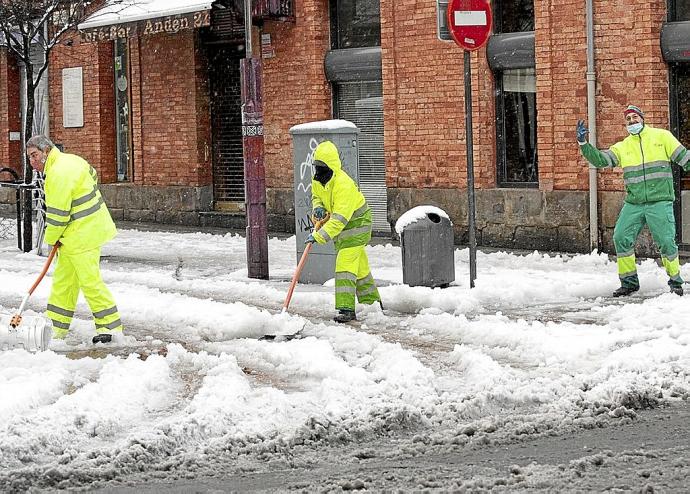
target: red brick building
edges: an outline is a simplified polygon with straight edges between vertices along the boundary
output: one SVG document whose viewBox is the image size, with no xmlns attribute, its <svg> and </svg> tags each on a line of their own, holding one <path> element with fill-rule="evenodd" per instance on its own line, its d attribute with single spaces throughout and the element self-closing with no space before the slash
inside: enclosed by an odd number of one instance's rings
<svg viewBox="0 0 690 494">
<path fill-rule="evenodd" d="M 620 171 L 599 171 L 594 177 L 596 200 L 590 201 L 590 172 L 575 143 L 575 122 L 593 108 L 597 141 L 602 149 L 625 137 L 622 110 L 630 102 L 644 109 L 649 124 L 672 129 L 685 145 L 690 145 L 690 109 L 685 102 L 690 83 L 690 49 L 668 33 L 684 33 L 690 17 L 690 0 L 654 0 L 642 4 L 619 0 L 593 0 L 593 92 L 587 93 L 588 54 L 586 1 L 495 0 L 492 4 L 494 20 L 493 34 L 487 46 L 472 53 L 473 124 L 478 243 L 487 246 L 587 251 L 598 238 L 604 248 L 612 250 L 610 236 L 623 196 L 623 183 Z M 414 205 L 433 204 L 448 211 L 461 244 L 467 239 L 467 179 L 462 52 L 454 43 L 438 39 L 436 3 L 407 0 L 305 0 L 299 2 L 264 0 L 254 3 L 253 53 L 263 62 L 264 139 L 269 230 L 295 231 L 290 127 L 300 123 L 337 118 L 353 121 L 360 129 L 360 170 L 363 191 L 374 208 L 377 231 L 387 235 L 398 216 Z M 108 203 L 116 219 L 244 227 L 244 200 L 238 60 L 245 56 L 242 1 L 159 2 L 163 8 L 144 17 L 92 18 L 82 25 L 82 32 L 54 50 L 49 71 L 49 130 L 51 138 L 67 150 L 84 156 L 98 169 Z M 9 136 L 18 129 L 17 66 L 0 47 L 0 164 L 18 162 L 18 146 Z M 690 182 L 678 175 L 678 223 L 683 242 L 690 245 Z M 80 78 L 82 101 L 72 102 L 74 77 Z M 83 121 L 65 123 L 81 110 Z M 594 236 L 590 231 L 590 213 L 596 215 Z M 187 6 L 187 11 L 174 10 L 178 2 Z"/>
</svg>

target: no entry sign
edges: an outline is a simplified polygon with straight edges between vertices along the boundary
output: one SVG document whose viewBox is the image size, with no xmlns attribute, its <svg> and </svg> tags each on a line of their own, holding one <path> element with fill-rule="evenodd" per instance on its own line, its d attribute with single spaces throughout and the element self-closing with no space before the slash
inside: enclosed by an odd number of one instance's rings
<svg viewBox="0 0 690 494">
<path fill-rule="evenodd" d="M 475 50 L 480 48 L 485 45 L 491 32 L 492 20 L 491 8 L 488 0 L 450 0 L 447 11 L 448 27 L 454 41 L 461 47 L 466 50 Z"/>
</svg>

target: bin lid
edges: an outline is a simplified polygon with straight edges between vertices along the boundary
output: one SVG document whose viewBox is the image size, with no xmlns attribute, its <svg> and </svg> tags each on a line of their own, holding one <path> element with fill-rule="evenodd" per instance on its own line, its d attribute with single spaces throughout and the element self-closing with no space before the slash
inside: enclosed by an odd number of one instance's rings
<svg viewBox="0 0 690 494">
<path fill-rule="evenodd" d="M 292 126 L 289 130 L 290 134 L 309 134 L 332 133 L 359 133 L 359 130 L 353 122 L 341 119 L 332 119 L 305 123 Z"/>
<path fill-rule="evenodd" d="M 452 225 L 449 217 L 445 211 L 437 207 L 429 205 L 422 205 L 413 208 L 404 213 L 396 222 L 395 229 L 398 235 L 402 235 L 402 232 L 411 225 L 420 221 L 421 220 L 428 220 L 435 223 L 439 222 L 441 218 L 445 218 Z"/>
</svg>

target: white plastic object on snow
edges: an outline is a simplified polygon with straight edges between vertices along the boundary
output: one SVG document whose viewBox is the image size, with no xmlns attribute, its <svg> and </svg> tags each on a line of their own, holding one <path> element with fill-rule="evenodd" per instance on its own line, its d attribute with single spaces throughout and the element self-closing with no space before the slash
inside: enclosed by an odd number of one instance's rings
<svg viewBox="0 0 690 494">
<path fill-rule="evenodd" d="M 10 350 L 23 348 L 25 350 L 31 352 L 43 351 L 47 350 L 52 337 L 52 330 L 51 326 L 45 318 L 37 316 L 23 316 L 20 324 L 15 328 L 11 328 L 10 323 L 12 316 L 7 314 L 0 314 L 0 351 Z"/>
</svg>

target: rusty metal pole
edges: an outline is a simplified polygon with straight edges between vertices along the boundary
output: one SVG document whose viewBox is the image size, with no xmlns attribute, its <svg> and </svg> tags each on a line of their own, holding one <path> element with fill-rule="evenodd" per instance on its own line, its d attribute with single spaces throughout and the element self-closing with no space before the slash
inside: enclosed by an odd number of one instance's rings
<svg viewBox="0 0 690 494">
<path fill-rule="evenodd" d="M 249 278 L 265 279 L 269 278 L 267 221 L 266 206 L 266 189 L 264 159 L 263 114 L 261 72 L 261 60 L 253 57 L 252 48 L 252 17 L 251 0 L 244 0 L 245 40 L 246 58 L 240 61 L 241 83 L 243 151 L 245 185 L 246 241 L 248 274 Z"/>
</svg>

